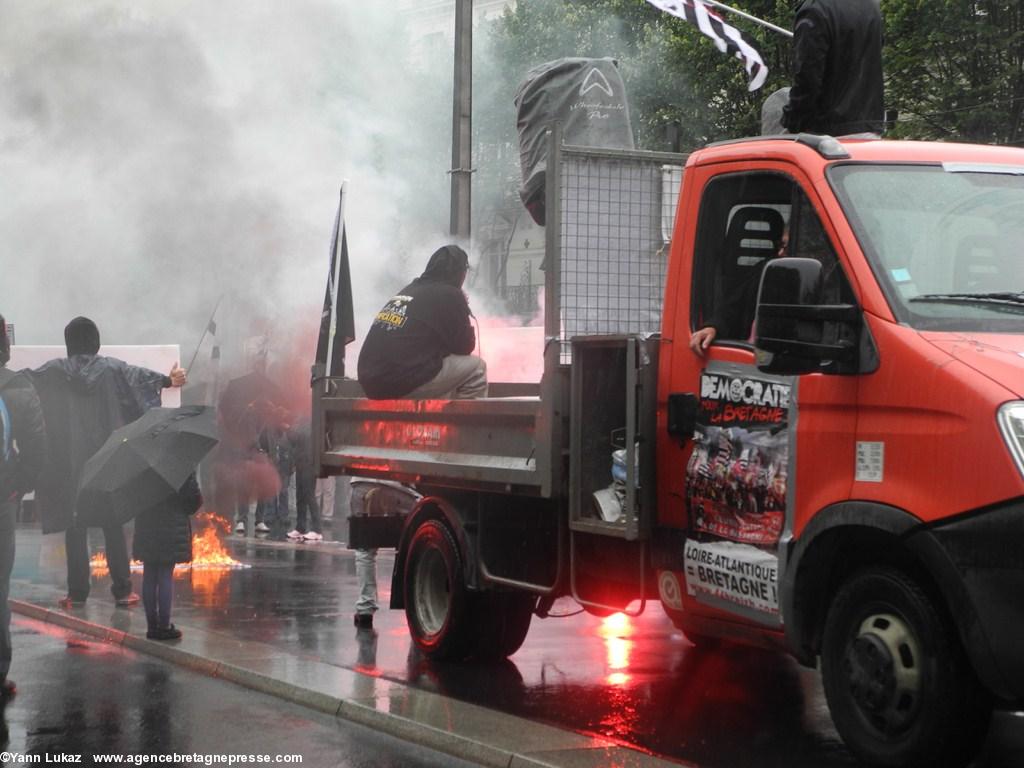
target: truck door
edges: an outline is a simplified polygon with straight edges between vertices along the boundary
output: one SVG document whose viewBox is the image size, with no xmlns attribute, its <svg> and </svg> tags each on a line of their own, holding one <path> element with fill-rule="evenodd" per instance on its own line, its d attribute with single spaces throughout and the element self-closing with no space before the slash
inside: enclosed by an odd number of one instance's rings
<svg viewBox="0 0 1024 768">
<path fill-rule="evenodd" d="M 679 256 L 683 271 L 676 283 L 678 308 L 673 322 L 667 396 L 681 395 L 696 406 L 696 428 L 667 453 L 677 466 L 660 465 L 659 472 L 673 477 L 666 495 L 677 508 L 667 516 L 685 524 L 681 561 L 659 573 L 660 596 L 669 614 L 690 638 L 724 633 L 722 620 L 734 626 L 738 618 L 774 633 L 782 629 L 779 588 L 788 543 L 804 521 L 795 513 L 799 507 L 818 509 L 830 495 L 845 499 L 852 478 L 856 393 L 855 377 L 779 376 L 759 372 L 753 342 L 753 324 L 760 278 L 768 261 L 781 255 L 813 257 L 825 263 L 828 289 L 844 296 L 852 293 L 809 188 L 786 166 L 751 170 L 706 169 L 693 235 Z M 698 332 L 710 342 L 701 354 L 690 349 L 689 341 Z M 797 455 L 803 479 L 797 491 Z"/>
</svg>

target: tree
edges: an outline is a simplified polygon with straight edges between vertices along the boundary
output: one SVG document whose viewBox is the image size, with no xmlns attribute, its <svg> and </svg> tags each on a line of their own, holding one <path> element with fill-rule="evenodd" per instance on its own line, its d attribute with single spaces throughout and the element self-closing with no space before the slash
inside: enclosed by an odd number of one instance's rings
<svg viewBox="0 0 1024 768">
<path fill-rule="evenodd" d="M 638 146 L 645 149 L 686 151 L 714 140 L 759 133 L 761 102 L 766 95 L 789 80 L 780 63 L 789 59 L 787 38 L 737 18 L 728 20 L 758 42 L 771 72 L 767 85 L 753 95 L 747 90 L 747 76 L 739 61 L 723 54 L 694 27 L 663 12 L 644 0 L 518 0 L 516 7 L 476 31 L 474 57 L 474 124 L 475 142 L 474 213 L 475 240 L 492 272 L 487 281 L 498 284 L 509 236 L 523 207 L 514 191 L 519 183 L 518 146 L 513 96 L 529 69 L 555 59 L 578 56 L 616 58 L 625 82 Z M 748 11 L 788 25 L 788 6 L 783 0 L 753 0 L 742 5 Z M 675 128 L 676 140 L 670 139 L 669 128 Z"/>
<path fill-rule="evenodd" d="M 888 104 L 900 110 L 901 119 L 890 135 L 894 137 L 960 140 L 996 143 L 1022 143 L 1022 110 L 1024 106 L 1024 6 L 1017 0 L 886 0 L 883 4 L 887 39 L 885 65 Z"/>
<path fill-rule="evenodd" d="M 788 83 L 789 39 L 737 17 L 727 19 L 758 43 L 770 72 L 768 83 L 756 93 L 748 92 L 746 73 L 738 60 L 720 53 L 694 26 L 661 11 L 643 0 L 519 0 L 517 6 L 484 30 L 483 60 L 478 66 L 476 88 L 486 94 L 476 102 L 481 142 L 498 137 L 505 141 L 514 141 L 513 93 L 528 69 L 547 61 L 568 56 L 610 56 L 618 60 L 631 104 L 631 116 L 640 147 L 664 150 L 673 148 L 666 131 L 670 125 L 678 125 L 681 147 L 685 150 L 715 140 L 759 133 L 761 103 L 767 94 Z M 786 0 L 753 0 L 736 5 L 753 14 L 788 28 L 792 13 Z"/>
<path fill-rule="evenodd" d="M 528 70 L 539 64 L 567 56 L 614 57 L 625 80 L 637 145 L 643 149 L 688 151 L 712 141 L 759 134 L 761 103 L 776 89 L 790 84 L 791 39 L 725 12 L 726 20 L 756 42 L 770 73 L 766 84 L 755 93 L 748 90 L 746 73 L 737 59 L 724 55 L 692 25 L 663 12 L 644 0 L 518 0 L 516 7 L 477 31 L 474 125 L 477 150 L 476 210 L 491 211 L 493 249 L 503 253 L 505 232 L 522 209 L 513 192 L 518 179 L 518 149 L 512 96 Z M 901 119 L 887 134 L 895 138 L 962 140 L 1024 144 L 1024 4 L 1021 0 L 880 0 L 887 34 L 883 53 L 887 106 L 899 110 Z M 799 0 L 733 0 L 733 6 L 790 30 Z"/>
<path fill-rule="evenodd" d="M 644 0 L 519 0 L 516 7 L 485 29 L 487 58 L 477 84 L 487 80 L 487 93 L 496 100 L 478 103 L 481 142 L 497 137 L 515 142 L 511 99 L 517 83 L 531 66 L 563 56 L 612 56 L 618 59 L 627 87 L 639 146 L 651 149 L 670 149 L 665 128 L 677 122 L 683 150 L 712 141 L 759 133 L 760 107 L 766 95 L 790 82 L 791 40 L 725 12 L 728 21 L 757 42 L 770 72 L 768 83 L 756 93 L 747 91 L 745 72 L 735 59 L 723 55 L 693 26 L 662 12 Z M 886 36 L 884 55 L 887 106 L 896 108 L 902 116 L 889 135 L 896 138 L 939 139 L 1024 144 L 1024 4 L 1017 0 L 881 0 Z M 733 6 L 790 30 L 799 0 L 734 0 Z"/>
</svg>

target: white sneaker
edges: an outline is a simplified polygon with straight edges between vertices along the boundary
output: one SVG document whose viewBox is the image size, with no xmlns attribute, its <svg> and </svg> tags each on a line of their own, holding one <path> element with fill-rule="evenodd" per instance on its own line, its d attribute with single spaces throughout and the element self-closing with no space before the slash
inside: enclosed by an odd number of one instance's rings
<svg viewBox="0 0 1024 768">
<path fill-rule="evenodd" d="M 323 537 L 321 533 L 314 531 L 310 531 L 303 535 L 303 539 L 306 541 L 315 542 L 323 541 Z"/>
<path fill-rule="evenodd" d="M 244 535 L 246 530 L 246 525 L 244 521 L 237 521 L 235 528 L 235 533 L 238 534 Z"/>
<path fill-rule="evenodd" d="M 268 527 L 264 522 L 260 522 L 255 525 L 255 531 L 261 533 L 266 533 L 270 531 L 269 525 Z"/>
<path fill-rule="evenodd" d="M 287 538 L 292 539 L 302 539 L 306 535 L 296 529 L 294 529 L 287 533 Z"/>
</svg>

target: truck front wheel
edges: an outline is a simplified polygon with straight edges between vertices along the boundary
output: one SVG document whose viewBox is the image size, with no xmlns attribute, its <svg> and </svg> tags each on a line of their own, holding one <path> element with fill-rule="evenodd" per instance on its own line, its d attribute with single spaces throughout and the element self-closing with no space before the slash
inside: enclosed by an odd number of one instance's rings
<svg viewBox="0 0 1024 768">
<path fill-rule="evenodd" d="M 907 573 L 892 567 L 873 567 L 857 572 L 842 585 L 828 613 L 822 643 L 822 675 L 827 701 L 838 731 L 849 748 L 865 763 L 882 766 L 922 766 L 950 768 L 965 766 L 978 749 L 987 729 L 992 706 L 968 664 L 952 623 L 922 588 Z"/>
<path fill-rule="evenodd" d="M 462 560 L 455 540 L 448 528 L 439 520 L 427 520 L 416 529 L 408 548 L 404 572 L 405 576 L 404 589 L 407 620 L 412 638 L 421 651 L 430 658 L 440 660 L 458 660 L 467 656 L 470 649 L 472 627 L 470 619 L 469 596 L 463 580 Z"/>
</svg>

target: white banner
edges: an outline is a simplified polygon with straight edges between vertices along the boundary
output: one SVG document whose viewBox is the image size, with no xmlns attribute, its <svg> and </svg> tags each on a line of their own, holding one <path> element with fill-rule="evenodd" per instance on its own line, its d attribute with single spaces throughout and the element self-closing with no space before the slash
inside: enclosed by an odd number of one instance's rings
<svg viewBox="0 0 1024 768">
<path fill-rule="evenodd" d="M 752 546 L 731 542 L 700 542 L 688 540 L 685 547 L 685 571 L 687 594 L 699 598 L 705 596 L 733 603 L 776 616 L 779 614 L 778 590 L 778 557 Z"/>
</svg>

